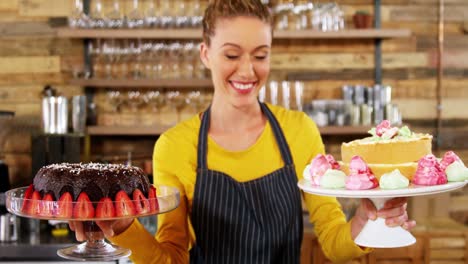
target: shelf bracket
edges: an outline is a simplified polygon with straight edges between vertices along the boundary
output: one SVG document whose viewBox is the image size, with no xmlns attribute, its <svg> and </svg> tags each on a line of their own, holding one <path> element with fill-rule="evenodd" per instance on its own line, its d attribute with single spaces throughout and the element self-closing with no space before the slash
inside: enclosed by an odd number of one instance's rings
<svg viewBox="0 0 468 264">
<path fill-rule="evenodd" d="M 376 40 L 375 38 L 374 53 L 375 63 L 374 72 L 375 70 L 374 76 L 374 80 L 375 84 L 382 84 L 382 49 L 381 51 L 382 40 L 381 38 L 377 38 Z M 381 0 L 374 0 L 374 28 L 376 29 L 380 29 L 381 27 Z"/>
</svg>

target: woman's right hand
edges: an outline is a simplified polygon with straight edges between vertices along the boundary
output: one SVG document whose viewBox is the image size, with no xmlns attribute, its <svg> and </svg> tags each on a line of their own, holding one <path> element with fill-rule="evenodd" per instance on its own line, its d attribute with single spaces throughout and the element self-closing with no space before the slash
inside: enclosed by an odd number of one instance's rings
<svg viewBox="0 0 468 264">
<path fill-rule="evenodd" d="M 103 233 L 106 238 L 110 238 L 123 232 L 132 224 L 134 220 L 132 217 L 128 219 L 114 220 L 94 221 L 99 226 Z M 75 236 L 78 241 L 86 241 L 86 236 L 83 227 L 83 221 L 70 221 L 69 224 L 70 229 L 75 232 Z"/>
</svg>

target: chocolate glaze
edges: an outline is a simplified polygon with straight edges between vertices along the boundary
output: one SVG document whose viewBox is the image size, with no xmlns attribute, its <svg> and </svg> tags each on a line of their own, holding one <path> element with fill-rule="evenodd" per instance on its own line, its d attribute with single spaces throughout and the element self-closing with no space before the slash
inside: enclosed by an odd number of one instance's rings
<svg viewBox="0 0 468 264">
<path fill-rule="evenodd" d="M 35 176 L 33 182 L 35 190 L 39 191 L 43 195 L 49 192 L 53 192 L 55 200 L 58 200 L 62 194 L 69 191 L 75 201 L 81 192 L 86 192 L 91 201 L 98 201 L 104 197 L 110 197 L 113 201 L 118 191 L 123 190 L 128 194 L 131 200 L 134 189 L 140 189 L 147 198 L 150 185 L 147 175 L 138 167 L 118 164 L 80 163 L 75 164 L 65 163 L 55 164 L 42 167 Z"/>
</svg>

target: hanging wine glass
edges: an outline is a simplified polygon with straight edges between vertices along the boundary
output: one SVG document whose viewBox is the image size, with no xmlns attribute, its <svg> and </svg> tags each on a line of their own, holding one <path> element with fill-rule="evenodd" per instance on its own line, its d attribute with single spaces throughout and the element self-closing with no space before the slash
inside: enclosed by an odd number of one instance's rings
<svg viewBox="0 0 468 264">
<path fill-rule="evenodd" d="M 160 18 L 157 11 L 158 11 L 155 3 L 153 0 L 149 0 L 144 10 L 144 23 L 146 27 L 158 27 L 160 24 Z"/>
<path fill-rule="evenodd" d="M 81 0 L 74 0 L 73 10 L 72 10 L 71 14 L 68 18 L 68 22 L 70 27 L 75 28 L 85 28 L 89 26 L 89 19 L 87 15 L 83 12 L 83 1 Z"/>
<path fill-rule="evenodd" d="M 145 20 L 143 11 L 141 6 L 139 0 L 133 0 L 132 9 L 127 15 L 127 26 L 130 28 L 138 28 L 143 27 L 144 23 Z"/>
<path fill-rule="evenodd" d="M 171 1 L 164 0 L 160 2 L 161 4 L 161 9 L 160 26 L 163 28 L 168 28 L 174 26 L 175 22 L 175 17 L 173 13 L 173 9 L 171 5 Z"/>
<path fill-rule="evenodd" d="M 192 0 L 191 2 L 192 6 L 190 9 L 190 13 L 189 17 L 190 23 L 189 23 L 191 27 L 200 27 L 202 23 L 203 17 L 203 11 L 199 0 Z"/>
<path fill-rule="evenodd" d="M 114 113 L 117 113 L 119 110 L 120 112 L 120 107 L 123 103 L 124 102 L 121 94 L 120 91 L 116 90 L 111 90 L 107 92 L 107 99 L 111 106 Z"/>
<path fill-rule="evenodd" d="M 187 78 L 193 78 L 194 76 L 194 67 L 196 54 L 195 53 L 195 44 L 192 42 L 188 42 L 184 44 L 183 45 L 183 57 L 181 65 L 182 65 L 181 69 L 182 73 L 182 77 Z"/>
<path fill-rule="evenodd" d="M 145 102 L 144 99 L 144 98 L 139 91 L 135 90 L 133 91 L 128 91 L 127 96 L 127 104 L 129 105 L 131 112 L 136 113 L 141 105 Z"/>
<path fill-rule="evenodd" d="M 184 0 L 175 0 L 175 27 L 179 28 L 186 27 L 189 23 L 189 18 L 187 15 L 187 8 L 186 4 Z"/>
<path fill-rule="evenodd" d="M 102 0 L 93 0 L 91 6 L 91 10 L 89 16 L 89 27 L 94 28 L 103 28 L 106 26 L 105 17 L 103 11 L 103 5 L 101 1 Z"/>
<path fill-rule="evenodd" d="M 124 16 L 121 8 L 120 1 L 121 0 L 113 0 L 111 11 L 106 14 L 106 23 L 107 27 L 112 28 L 119 28 L 123 27 L 124 23 Z"/>
</svg>

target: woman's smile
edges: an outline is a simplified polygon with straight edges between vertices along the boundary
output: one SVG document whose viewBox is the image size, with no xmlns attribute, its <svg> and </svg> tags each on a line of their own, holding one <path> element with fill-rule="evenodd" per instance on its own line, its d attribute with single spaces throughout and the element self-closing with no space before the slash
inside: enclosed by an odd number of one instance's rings
<svg viewBox="0 0 468 264">
<path fill-rule="evenodd" d="M 229 83 L 231 88 L 232 88 L 237 92 L 241 94 L 247 94 L 253 91 L 255 91 L 256 86 L 258 83 L 257 81 L 249 82 L 230 81 L 227 82 Z"/>
</svg>

